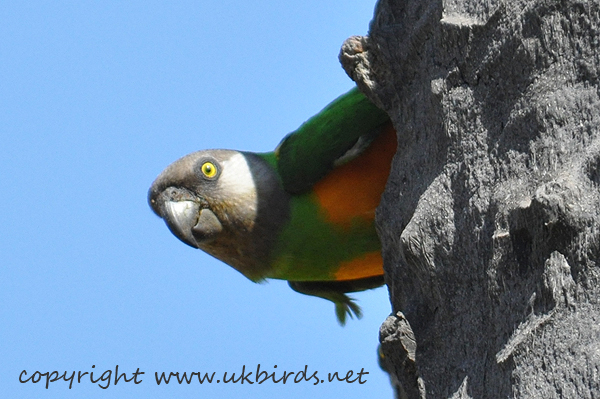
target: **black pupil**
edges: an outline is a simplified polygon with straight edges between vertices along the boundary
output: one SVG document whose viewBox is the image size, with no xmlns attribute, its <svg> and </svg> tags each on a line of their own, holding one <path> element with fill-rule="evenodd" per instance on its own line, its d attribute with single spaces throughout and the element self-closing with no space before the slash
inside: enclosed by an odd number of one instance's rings
<svg viewBox="0 0 600 399">
<path fill-rule="evenodd" d="M 205 171 L 207 174 L 211 174 L 213 169 L 211 165 L 210 164 L 206 164 L 205 167 Z"/>
</svg>

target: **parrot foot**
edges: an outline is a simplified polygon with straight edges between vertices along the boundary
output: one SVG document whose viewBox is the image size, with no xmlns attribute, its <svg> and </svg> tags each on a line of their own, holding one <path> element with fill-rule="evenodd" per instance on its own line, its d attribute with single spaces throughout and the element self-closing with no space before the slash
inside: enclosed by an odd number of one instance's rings
<svg viewBox="0 0 600 399">
<path fill-rule="evenodd" d="M 337 319 L 340 325 L 344 326 L 348 318 L 354 318 L 361 319 L 362 313 L 360 307 L 356 304 L 354 299 L 345 294 L 349 292 L 356 292 L 379 287 L 384 283 L 382 275 L 373 277 L 351 281 L 288 281 L 289 286 L 295 291 L 307 295 L 319 297 L 330 301 L 335 304 L 335 311 Z"/>
<path fill-rule="evenodd" d="M 340 325 L 344 326 L 346 322 L 348 316 L 353 319 L 355 315 L 357 319 L 362 318 L 362 311 L 359 306 L 355 303 L 353 298 L 349 297 L 343 293 L 339 301 L 334 301 L 335 307 L 335 311 L 337 319 Z"/>
</svg>

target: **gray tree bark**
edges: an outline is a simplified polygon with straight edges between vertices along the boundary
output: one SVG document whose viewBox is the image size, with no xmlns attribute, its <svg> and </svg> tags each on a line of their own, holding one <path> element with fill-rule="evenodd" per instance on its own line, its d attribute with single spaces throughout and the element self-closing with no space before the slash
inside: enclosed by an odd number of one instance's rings
<svg viewBox="0 0 600 399">
<path fill-rule="evenodd" d="M 361 89 L 390 115 L 398 131 L 398 150 L 377 217 L 393 314 L 381 325 L 380 338 L 388 369 L 401 386 L 400 396 L 411 398 L 600 398 L 600 230 L 600 100 L 599 83 L 600 7 L 598 1 L 500 0 L 379 0 L 368 37 L 348 38 L 339 56 L 344 67 Z"/>
</svg>

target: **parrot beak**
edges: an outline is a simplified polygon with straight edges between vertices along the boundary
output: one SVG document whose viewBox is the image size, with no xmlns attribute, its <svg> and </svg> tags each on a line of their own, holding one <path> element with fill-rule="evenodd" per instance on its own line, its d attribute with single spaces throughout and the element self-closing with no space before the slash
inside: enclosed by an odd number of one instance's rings
<svg viewBox="0 0 600 399">
<path fill-rule="evenodd" d="M 172 233 L 183 242 L 188 245 L 195 248 L 200 248 L 201 244 L 206 243 L 215 238 L 223 229 L 222 224 L 211 210 L 201 201 L 192 197 L 189 192 L 182 193 L 179 189 L 169 188 L 157 195 L 151 191 L 149 201 L 151 206 L 157 215 L 163 219 Z"/>
<path fill-rule="evenodd" d="M 165 201 L 163 206 L 164 214 L 161 216 L 167 225 L 171 232 L 183 242 L 195 248 L 199 247 L 192 233 L 192 228 L 197 224 L 198 216 L 200 209 L 199 205 L 195 201 Z"/>
</svg>

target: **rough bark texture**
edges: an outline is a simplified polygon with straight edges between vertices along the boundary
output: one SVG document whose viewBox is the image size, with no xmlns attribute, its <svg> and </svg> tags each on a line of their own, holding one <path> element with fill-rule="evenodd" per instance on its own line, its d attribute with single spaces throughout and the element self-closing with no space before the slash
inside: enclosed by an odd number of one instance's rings
<svg viewBox="0 0 600 399">
<path fill-rule="evenodd" d="M 600 228 L 600 108 L 599 83 L 600 8 L 597 1 L 380 0 L 368 37 L 352 37 L 344 44 L 340 58 L 345 69 L 367 95 L 391 115 L 400 138 L 392 174 L 377 214 L 387 277 L 394 314 L 383 323 L 380 338 L 385 359 L 396 380 L 403 386 L 399 395 L 411 398 L 600 398 Z"/>
</svg>

